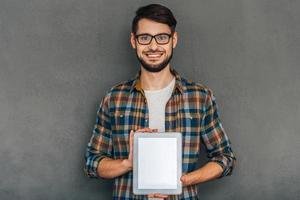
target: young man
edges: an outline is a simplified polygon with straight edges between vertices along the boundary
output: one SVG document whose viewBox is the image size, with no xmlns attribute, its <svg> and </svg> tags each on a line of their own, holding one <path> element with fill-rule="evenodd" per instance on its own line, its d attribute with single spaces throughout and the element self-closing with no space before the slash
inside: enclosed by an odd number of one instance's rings
<svg viewBox="0 0 300 200">
<path fill-rule="evenodd" d="M 178 39 L 177 32 L 175 31 L 176 21 L 171 11 L 166 7 L 156 4 L 152 4 L 138 9 L 132 24 L 131 43 L 141 64 L 141 68 L 135 78 L 112 87 L 102 100 L 97 115 L 96 122 L 91 139 L 87 147 L 85 171 L 89 177 L 98 178 L 115 178 L 113 195 L 114 199 L 147 199 L 147 196 L 133 194 L 132 187 L 133 143 L 133 131 L 148 132 L 160 131 L 165 132 L 181 132 L 183 141 L 182 168 L 184 174 L 181 178 L 183 186 L 183 191 L 181 195 L 147 195 L 151 197 L 174 199 L 198 199 L 196 184 L 232 174 L 236 159 L 232 151 L 229 140 L 222 126 L 218 115 L 216 102 L 211 90 L 204 86 L 182 78 L 169 64 Z M 205 145 L 209 162 L 199 169 L 195 168 L 199 155 L 201 142 Z"/>
</svg>

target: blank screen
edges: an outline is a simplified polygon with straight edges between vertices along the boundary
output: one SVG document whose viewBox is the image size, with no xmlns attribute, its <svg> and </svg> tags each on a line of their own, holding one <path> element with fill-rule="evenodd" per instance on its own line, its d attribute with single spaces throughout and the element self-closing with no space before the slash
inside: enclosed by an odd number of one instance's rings
<svg viewBox="0 0 300 200">
<path fill-rule="evenodd" d="M 176 189 L 177 187 L 177 138 L 139 138 L 138 141 L 138 189 Z"/>
</svg>

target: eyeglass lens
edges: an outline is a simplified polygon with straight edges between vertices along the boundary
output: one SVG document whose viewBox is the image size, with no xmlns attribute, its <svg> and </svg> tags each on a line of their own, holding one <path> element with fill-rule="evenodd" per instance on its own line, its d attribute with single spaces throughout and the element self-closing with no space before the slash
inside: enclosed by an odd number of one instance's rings
<svg viewBox="0 0 300 200">
<path fill-rule="evenodd" d="M 142 35 L 138 35 L 137 38 L 139 43 L 142 44 L 150 44 L 153 38 L 155 38 L 156 42 L 159 44 L 165 44 L 169 42 L 170 35 L 166 34 L 160 34 L 153 36 L 148 34 L 144 34 Z"/>
</svg>

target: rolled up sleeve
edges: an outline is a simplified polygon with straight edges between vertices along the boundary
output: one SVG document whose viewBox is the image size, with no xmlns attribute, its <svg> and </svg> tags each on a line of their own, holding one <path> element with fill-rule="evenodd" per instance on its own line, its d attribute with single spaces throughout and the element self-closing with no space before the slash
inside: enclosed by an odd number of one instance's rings
<svg viewBox="0 0 300 200">
<path fill-rule="evenodd" d="M 223 169 L 222 175 L 219 178 L 226 176 L 231 175 L 234 168 L 236 164 L 236 158 L 233 152 L 231 147 L 231 143 L 222 125 L 219 117 L 218 110 L 215 98 L 211 90 L 208 90 L 208 94 L 206 99 L 205 108 L 205 114 L 202 123 L 202 129 L 201 134 L 202 142 L 207 150 L 207 156 L 209 159 L 209 161 L 218 163 Z"/>
<path fill-rule="evenodd" d="M 92 135 L 86 149 L 84 171 L 87 176 L 91 178 L 99 178 L 98 174 L 97 169 L 99 163 L 103 158 L 107 157 L 111 158 L 113 150 L 112 145 L 112 141 L 110 124 L 109 103 L 109 95 L 107 94 L 102 100 L 100 104 L 98 111 L 97 109 L 96 123 L 93 130 Z"/>
</svg>

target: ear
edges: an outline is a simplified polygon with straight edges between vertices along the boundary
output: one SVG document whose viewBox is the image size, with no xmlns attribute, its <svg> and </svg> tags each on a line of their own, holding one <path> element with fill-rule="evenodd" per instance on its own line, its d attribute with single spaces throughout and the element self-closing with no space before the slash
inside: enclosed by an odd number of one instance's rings
<svg viewBox="0 0 300 200">
<path fill-rule="evenodd" d="M 136 48 L 135 37 L 134 33 L 131 32 L 130 37 L 130 41 L 132 48 L 136 49 L 134 48 Z"/>
<path fill-rule="evenodd" d="M 176 31 L 173 33 L 172 40 L 173 44 L 173 48 L 175 48 L 177 44 L 178 39 L 178 35 Z"/>
</svg>

